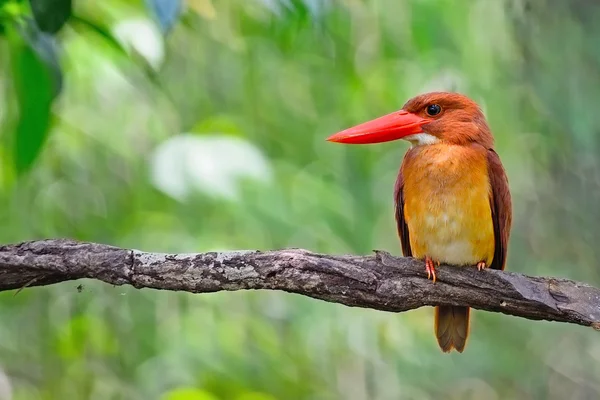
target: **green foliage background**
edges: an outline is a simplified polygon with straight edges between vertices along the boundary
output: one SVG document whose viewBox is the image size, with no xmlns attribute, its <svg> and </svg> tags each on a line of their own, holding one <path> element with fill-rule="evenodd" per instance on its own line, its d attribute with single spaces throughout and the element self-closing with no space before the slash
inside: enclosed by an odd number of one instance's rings
<svg viewBox="0 0 600 400">
<path fill-rule="evenodd" d="M 25 36 L 30 7 L 22 1 L 0 1 L 0 179 L 0 243 L 51 237 L 66 237 L 146 250 L 174 252 L 302 247 L 321 252 L 366 254 L 377 248 L 401 254 L 393 220 L 392 187 L 406 144 L 398 143 L 353 147 L 325 143 L 324 138 L 333 132 L 399 108 L 409 98 L 426 90 L 457 90 L 481 103 L 497 138 L 497 149 L 509 173 L 515 210 L 508 269 L 524 273 L 562 276 L 600 285 L 598 233 L 600 189 L 600 91 L 600 7 L 594 1 L 526 0 L 312 0 L 186 1 L 172 25 L 143 1 L 75 0 L 70 18 L 55 36 Z M 465 354 L 440 354 L 432 330 L 432 309 L 422 309 L 399 315 L 345 307 L 282 293 L 258 292 L 195 295 L 113 287 L 93 282 L 75 282 L 0 294 L 0 365 L 10 382 L 14 399 L 151 399 L 174 400 L 369 399 L 583 399 L 600 397 L 600 340 L 592 329 L 475 312 L 470 342 Z M 238 197 L 218 195 L 207 186 L 180 197 L 169 195 L 153 180 L 157 148 L 183 132 L 194 140 L 217 136 L 249 144 L 265 156 L 271 178 L 237 180 Z M 48 22 L 52 32 L 60 25 L 60 14 Z"/>
</svg>

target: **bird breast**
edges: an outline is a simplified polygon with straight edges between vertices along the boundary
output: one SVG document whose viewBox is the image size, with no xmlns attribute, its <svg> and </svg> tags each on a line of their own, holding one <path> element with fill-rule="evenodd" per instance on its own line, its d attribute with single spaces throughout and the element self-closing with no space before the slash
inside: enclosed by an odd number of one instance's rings
<svg viewBox="0 0 600 400">
<path fill-rule="evenodd" d="M 410 235 L 410 242 L 413 256 L 420 257 L 428 256 L 438 261 L 455 265 L 471 265 L 481 261 L 491 264 L 494 252 L 494 236 L 491 210 L 489 201 L 490 189 L 485 151 L 476 147 L 435 144 L 436 145 L 419 146 L 411 149 L 412 154 L 403 168 L 404 184 L 404 215 Z"/>
</svg>

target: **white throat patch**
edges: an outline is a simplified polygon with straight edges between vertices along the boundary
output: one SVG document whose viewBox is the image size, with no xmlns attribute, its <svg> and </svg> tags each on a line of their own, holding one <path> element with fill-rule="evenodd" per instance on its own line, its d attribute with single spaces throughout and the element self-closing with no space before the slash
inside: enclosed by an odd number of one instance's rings
<svg viewBox="0 0 600 400">
<path fill-rule="evenodd" d="M 437 143 L 439 140 L 438 138 L 432 135 L 425 133 L 417 133 L 419 134 L 415 134 L 404 137 L 403 139 L 409 141 L 413 146 L 424 145 L 428 145 Z"/>
</svg>

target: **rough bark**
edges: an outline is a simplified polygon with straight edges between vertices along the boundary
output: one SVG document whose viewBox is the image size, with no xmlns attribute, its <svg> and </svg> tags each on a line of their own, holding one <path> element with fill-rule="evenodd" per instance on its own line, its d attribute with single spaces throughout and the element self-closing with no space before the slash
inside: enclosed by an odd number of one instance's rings
<svg viewBox="0 0 600 400">
<path fill-rule="evenodd" d="M 343 255 L 339 256 L 319 254 L 300 249 L 288 249 L 272 251 L 246 251 L 175 254 L 153 253 L 61 239 L 36 241 L 0 246 L 0 291 L 45 285 L 84 278 L 100 280 L 110 284 L 196 293 L 257 289 L 280 290 L 340 304 L 394 312 L 401 312 L 425 306 L 442 305 L 459 305 L 531 319 L 565 322 L 600 328 L 600 290 L 585 283 L 549 277 L 533 277 L 515 273 L 493 270 L 478 271 L 474 268 L 463 268 L 441 265 L 437 271 L 437 283 L 427 280 L 423 262 L 414 259 L 394 257 L 385 252 L 377 251 L 371 256 Z"/>
</svg>

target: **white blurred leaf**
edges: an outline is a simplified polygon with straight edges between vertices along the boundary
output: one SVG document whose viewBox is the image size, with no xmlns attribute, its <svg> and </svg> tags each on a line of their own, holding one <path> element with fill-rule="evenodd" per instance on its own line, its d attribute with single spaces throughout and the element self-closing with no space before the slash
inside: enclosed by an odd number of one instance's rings
<svg viewBox="0 0 600 400">
<path fill-rule="evenodd" d="M 180 134 L 162 143 L 154 152 L 151 162 L 151 178 L 153 183 L 159 190 L 176 199 L 182 201 L 193 192 L 198 191 L 214 197 L 220 197 L 232 200 L 237 200 L 239 195 L 239 179 L 248 178 L 258 181 L 270 182 L 272 178 L 272 168 L 269 162 L 257 148 L 246 140 L 232 136 Z"/>
<path fill-rule="evenodd" d="M 112 30 L 114 36 L 127 51 L 137 53 L 145 59 L 151 67 L 158 70 L 164 59 L 164 45 L 163 38 L 160 31 L 152 21 L 145 18 L 131 18 L 120 21 Z"/>
</svg>

